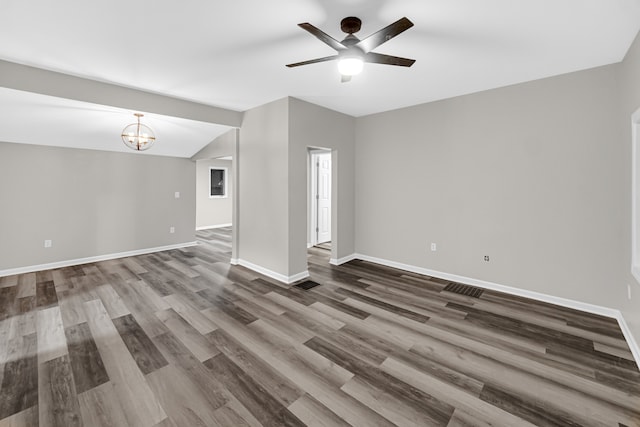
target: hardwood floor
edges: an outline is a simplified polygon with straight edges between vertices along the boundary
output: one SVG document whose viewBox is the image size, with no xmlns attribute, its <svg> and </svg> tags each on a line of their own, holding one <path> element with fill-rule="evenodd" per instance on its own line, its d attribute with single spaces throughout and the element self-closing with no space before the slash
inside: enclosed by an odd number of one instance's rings
<svg viewBox="0 0 640 427">
<path fill-rule="evenodd" d="M 495 292 L 451 284 L 441 280 L 359 261 L 336 267 L 328 265 L 329 252 L 321 248 L 309 249 L 310 284 L 288 287 L 242 267 L 230 266 L 230 228 L 199 232 L 197 247 L 0 278 L 0 426 L 394 426 L 640 426 L 640 374 L 615 320 Z"/>
</svg>

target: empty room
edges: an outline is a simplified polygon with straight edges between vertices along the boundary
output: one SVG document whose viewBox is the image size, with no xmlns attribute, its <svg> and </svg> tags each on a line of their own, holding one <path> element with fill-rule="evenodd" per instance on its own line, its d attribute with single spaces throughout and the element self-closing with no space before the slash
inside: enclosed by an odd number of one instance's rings
<svg viewBox="0 0 640 427">
<path fill-rule="evenodd" d="M 217 2 L 103 2 L 0 1 L 0 427 L 365 426 L 640 426 L 640 0 L 486 1 L 293 0 Z"/>
</svg>

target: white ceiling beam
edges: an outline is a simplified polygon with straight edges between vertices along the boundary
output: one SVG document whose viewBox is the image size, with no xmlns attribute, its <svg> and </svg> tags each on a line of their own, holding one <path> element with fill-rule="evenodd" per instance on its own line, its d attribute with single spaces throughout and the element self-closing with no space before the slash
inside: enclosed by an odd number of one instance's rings
<svg viewBox="0 0 640 427">
<path fill-rule="evenodd" d="M 125 87 L 109 83 L 101 82 L 6 61 L 0 60 L 0 86 L 12 89 L 109 106 L 205 122 L 237 127 L 241 125 L 243 113 L 236 111 Z"/>
</svg>

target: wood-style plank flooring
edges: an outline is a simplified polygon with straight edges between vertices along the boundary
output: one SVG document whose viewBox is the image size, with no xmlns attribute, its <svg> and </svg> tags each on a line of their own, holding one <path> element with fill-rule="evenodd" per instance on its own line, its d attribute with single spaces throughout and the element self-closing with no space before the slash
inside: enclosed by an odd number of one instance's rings
<svg viewBox="0 0 640 427">
<path fill-rule="evenodd" d="M 353 261 L 337 268 L 328 264 L 329 252 L 319 247 L 308 250 L 311 280 L 320 286 L 288 287 L 242 267 L 230 266 L 230 228 L 198 232 L 200 244 L 196 247 L 0 278 L 0 426 L 393 426 L 640 426 L 640 374 L 615 320 L 495 292 L 471 288 L 362 261 Z"/>
</svg>

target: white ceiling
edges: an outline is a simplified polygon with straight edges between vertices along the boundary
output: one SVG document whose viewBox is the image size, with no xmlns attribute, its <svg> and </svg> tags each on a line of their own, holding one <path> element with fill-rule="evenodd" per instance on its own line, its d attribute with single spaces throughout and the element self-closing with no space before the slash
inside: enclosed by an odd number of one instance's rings
<svg viewBox="0 0 640 427">
<path fill-rule="evenodd" d="M 129 110 L 4 88 L 0 88 L 0 141 L 17 143 L 36 143 L 42 145 L 134 153 L 122 141 L 120 135 L 125 126 L 138 120 Z M 230 127 L 156 114 L 146 113 L 142 119 L 143 123 L 151 127 L 158 138 L 156 144 L 144 153 L 176 157 L 190 157 L 218 136 L 226 132 Z"/>
<path fill-rule="evenodd" d="M 91 2 L 84 0 L 7 0 L 0 2 L 0 59 L 241 111 L 291 95 L 356 117 L 616 62 L 622 59 L 640 28 L 640 0 L 244 0 L 226 1 L 112 0 L 108 2 Z M 0 119 L 0 141 L 44 143 L 41 136 L 53 136 L 52 145 L 83 146 L 94 143 L 102 149 L 123 150 L 107 137 L 118 132 L 132 120 L 115 120 L 116 115 L 130 116 L 128 111 L 2 89 L 0 93 L 0 109 L 11 112 L 10 118 Z M 295 24 L 308 21 L 338 40 L 344 38 L 338 25 L 343 16 L 357 15 L 364 22 L 358 35 L 361 39 L 405 15 L 416 25 L 374 51 L 417 59 L 412 68 L 365 64 L 364 72 L 348 83 L 341 83 L 334 61 L 288 69 L 285 64 L 333 54 L 332 50 Z M 148 116 L 158 138 L 153 153 L 188 157 L 228 128 L 162 116 Z M 29 131 L 25 123 L 38 123 L 38 129 Z M 161 148 L 163 139 L 177 146 Z"/>
</svg>

